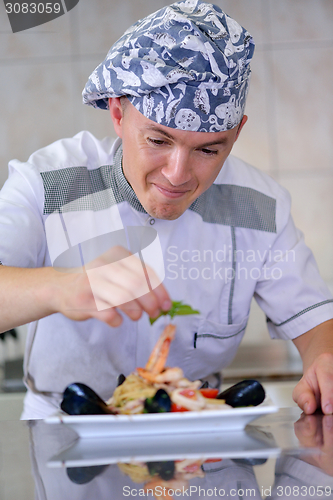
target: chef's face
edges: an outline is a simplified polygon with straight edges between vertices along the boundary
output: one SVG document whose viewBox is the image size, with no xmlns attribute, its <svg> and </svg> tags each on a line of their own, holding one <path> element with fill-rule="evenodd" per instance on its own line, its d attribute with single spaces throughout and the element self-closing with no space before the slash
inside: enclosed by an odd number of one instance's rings
<svg viewBox="0 0 333 500">
<path fill-rule="evenodd" d="M 221 132 L 196 132 L 179 130 L 164 126 L 150 120 L 143 115 L 127 100 L 123 104 L 119 98 L 112 98 L 110 102 L 110 111 L 116 133 L 122 139 L 123 147 L 123 172 L 145 210 L 154 218 L 173 220 L 177 218 L 205 191 L 212 185 L 230 152 L 230 151 L 248 117 L 244 116 L 240 124 L 233 129 Z"/>
</svg>

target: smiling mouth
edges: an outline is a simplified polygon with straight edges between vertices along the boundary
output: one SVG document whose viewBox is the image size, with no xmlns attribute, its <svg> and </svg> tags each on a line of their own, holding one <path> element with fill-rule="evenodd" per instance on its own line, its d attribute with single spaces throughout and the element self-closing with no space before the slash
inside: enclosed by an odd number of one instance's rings
<svg viewBox="0 0 333 500">
<path fill-rule="evenodd" d="M 190 191 L 188 190 L 174 190 L 168 189 L 156 184 L 154 184 L 154 185 L 159 192 L 163 195 L 168 198 L 177 199 L 175 198 L 180 198 Z"/>
</svg>

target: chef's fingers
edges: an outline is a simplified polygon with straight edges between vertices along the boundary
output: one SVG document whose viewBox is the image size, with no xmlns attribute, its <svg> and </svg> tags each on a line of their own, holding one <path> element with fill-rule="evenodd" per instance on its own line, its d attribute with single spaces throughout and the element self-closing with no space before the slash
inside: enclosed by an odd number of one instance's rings
<svg viewBox="0 0 333 500">
<path fill-rule="evenodd" d="M 88 278 L 95 301 L 97 310 L 100 311 L 113 307 L 119 308 L 121 310 L 133 320 L 138 320 L 144 310 L 151 317 L 156 317 L 161 311 L 165 303 L 169 296 L 163 286 L 159 286 L 157 291 L 153 290 L 150 291 L 147 281 L 143 278 L 137 275 L 130 276 L 125 269 L 123 273 L 123 279 L 122 281 L 117 278 L 118 282 L 109 281 L 103 268 L 100 267 L 87 271 Z"/>
<path fill-rule="evenodd" d="M 116 308 L 110 308 L 103 311 L 95 311 L 91 313 L 91 317 L 95 318 L 101 321 L 102 321 L 112 327 L 117 327 L 121 325 L 123 321 L 123 317 L 119 313 Z"/>
<path fill-rule="evenodd" d="M 319 408 L 321 408 L 324 414 L 329 415 L 333 413 L 333 355 L 329 353 L 323 353 L 318 356 L 310 369 L 310 374 L 312 369 L 315 374 L 319 390 L 320 402 Z"/>
<path fill-rule="evenodd" d="M 158 308 L 162 310 L 163 311 L 168 311 L 172 306 L 171 298 L 170 297 L 168 292 L 162 283 L 161 283 L 153 289 L 153 292 L 157 300 L 158 306 Z M 158 314 L 155 315 L 157 316 L 161 311 L 158 311 Z"/>
<path fill-rule="evenodd" d="M 117 276 L 113 278 L 119 287 L 123 288 L 128 291 L 131 297 L 132 301 L 123 301 L 118 307 L 133 319 L 138 319 L 141 315 L 136 318 L 138 311 L 145 311 L 151 317 L 157 317 L 163 311 L 168 311 L 172 305 L 170 297 L 166 289 L 154 271 L 147 266 L 136 270 L 137 272 L 132 274 L 129 272 L 120 272 Z M 131 317 L 133 313 L 135 317 Z"/>
<path fill-rule="evenodd" d="M 156 272 L 137 257 L 131 254 L 126 250 L 118 247 L 116 256 L 122 258 L 114 262 L 108 261 L 109 255 L 104 254 L 101 258 L 97 259 L 89 266 L 87 266 L 87 274 L 96 303 L 98 309 L 105 308 L 104 301 L 111 306 L 115 306 L 120 308 L 133 319 L 138 319 L 141 315 L 140 310 L 148 313 L 151 317 L 155 317 L 163 310 L 168 310 L 171 306 L 170 298 L 166 290 Z M 112 252 L 113 258 L 116 252 Z M 99 299 L 103 302 L 99 304 Z"/>
<path fill-rule="evenodd" d="M 321 353 L 306 371 L 300 381 L 296 386 L 293 392 L 294 401 L 301 407 L 306 414 L 314 413 L 317 408 L 322 410 L 324 414 L 333 414 L 333 355 L 329 353 Z"/>
<path fill-rule="evenodd" d="M 59 273 L 61 281 L 58 287 L 62 292 L 56 306 L 59 311 L 74 320 L 85 320 L 94 316 L 112 326 L 119 326 L 122 321 L 121 311 L 133 320 L 138 320 L 144 311 L 151 317 L 157 317 L 161 312 L 170 309 L 171 301 L 168 293 L 155 272 L 147 266 L 137 257 L 121 247 L 114 247 L 84 267 L 69 273 Z"/>
<path fill-rule="evenodd" d="M 106 323 L 112 327 L 116 327 L 120 326 L 123 320 L 122 315 L 118 311 L 118 309 L 125 313 L 128 317 L 134 321 L 137 321 L 142 315 L 143 310 L 136 301 L 131 301 L 117 308 L 113 307 L 106 306 L 105 310 L 91 312 L 91 317 L 95 317 L 97 319 Z M 159 315 L 157 314 L 150 317 L 155 317 Z"/>
<path fill-rule="evenodd" d="M 293 399 L 304 412 L 306 414 L 311 414 L 315 412 L 318 406 L 319 402 L 316 398 L 315 392 L 306 379 L 304 375 L 295 387 L 292 395 Z"/>
<path fill-rule="evenodd" d="M 167 311 L 171 308 L 172 304 L 168 293 L 162 284 L 156 288 L 132 301 L 121 305 L 119 308 L 133 320 L 138 320 L 141 316 L 143 311 L 147 312 L 150 317 L 153 318 L 158 317 L 162 311 Z"/>
<path fill-rule="evenodd" d="M 166 311 L 170 309 L 172 305 L 170 297 L 157 272 L 151 267 L 147 265 L 134 255 L 131 255 L 126 258 L 118 262 L 115 270 L 112 274 L 112 281 L 121 287 L 129 290 L 139 306 L 152 317 L 156 317 L 162 311 Z"/>
</svg>

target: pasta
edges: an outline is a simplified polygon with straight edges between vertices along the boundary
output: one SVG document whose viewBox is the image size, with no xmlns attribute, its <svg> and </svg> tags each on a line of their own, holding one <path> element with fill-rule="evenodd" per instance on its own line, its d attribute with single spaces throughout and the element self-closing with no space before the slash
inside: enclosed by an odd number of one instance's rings
<svg viewBox="0 0 333 500">
<path fill-rule="evenodd" d="M 119 413 L 141 413 L 143 408 L 143 402 L 146 398 L 154 396 L 156 389 L 153 385 L 149 384 L 142 378 L 135 374 L 130 374 L 123 383 L 115 389 L 113 396 L 107 403 L 118 409 Z M 133 402 L 137 404 L 137 412 L 133 406 Z"/>
<path fill-rule="evenodd" d="M 169 368 L 165 366 L 169 350 L 170 344 L 175 335 L 175 325 L 168 324 L 162 333 L 149 358 L 145 368 L 137 368 L 135 372 L 129 375 L 121 385 L 116 388 L 112 397 L 107 403 L 108 407 L 115 413 L 128 414 L 132 414 L 143 413 L 146 399 L 151 398 L 155 395 L 158 389 L 164 389 L 170 397 L 172 403 L 185 410 L 192 410 L 196 411 L 206 409 L 214 409 L 225 406 L 228 407 L 223 400 L 215 399 L 208 399 L 202 395 L 198 389 L 201 385 L 201 381 L 197 380 L 192 382 L 185 378 L 182 369 L 178 367 L 173 367 Z"/>
<path fill-rule="evenodd" d="M 130 477 L 133 482 L 138 483 L 145 483 L 151 480 L 151 476 L 148 469 L 147 465 L 143 463 L 136 463 L 118 463 L 119 469 L 126 475 Z"/>
</svg>

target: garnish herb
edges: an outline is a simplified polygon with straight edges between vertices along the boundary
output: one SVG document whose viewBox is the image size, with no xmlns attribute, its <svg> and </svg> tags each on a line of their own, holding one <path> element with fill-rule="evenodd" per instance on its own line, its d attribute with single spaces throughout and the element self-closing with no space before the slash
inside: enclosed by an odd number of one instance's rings
<svg viewBox="0 0 333 500">
<path fill-rule="evenodd" d="M 163 316 L 168 315 L 172 318 L 175 316 L 180 315 L 184 315 L 199 314 L 201 313 L 197 310 L 192 309 L 189 305 L 185 304 L 184 305 L 182 301 L 172 301 L 172 306 L 169 311 L 165 311 L 161 312 L 159 316 L 155 318 L 149 318 L 150 320 L 151 326 L 159 317 Z"/>
</svg>

